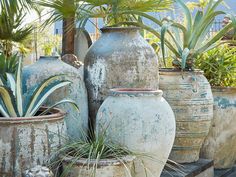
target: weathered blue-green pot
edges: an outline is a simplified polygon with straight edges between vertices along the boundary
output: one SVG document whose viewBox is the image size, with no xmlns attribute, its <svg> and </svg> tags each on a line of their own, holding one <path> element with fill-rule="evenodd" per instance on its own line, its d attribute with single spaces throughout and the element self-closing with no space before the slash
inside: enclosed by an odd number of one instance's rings
<svg viewBox="0 0 236 177">
<path fill-rule="evenodd" d="M 51 105 L 58 101 L 62 99 L 67 98 L 74 100 L 79 105 L 80 113 L 74 107 L 69 104 L 65 104 L 59 107 L 68 113 L 65 119 L 66 122 L 68 135 L 72 138 L 75 139 L 81 138 L 87 132 L 88 122 L 88 108 L 87 93 L 84 82 L 79 73 L 79 70 L 63 62 L 57 56 L 48 57 L 42 57 L 35 63 L 31 65 L 27 66 L 23 68 L 23 85 L 25 94 L 30 94 L 30 89 L 39 84 L 44 80 L 51 76 L 61 74 L 66 74 L 65 79 L 72 81 L 72 85 L 60 89 L 53 93 L 49 98 L 46 105 Z"/>
<path fill-rule="evenodd" d="M 48 160 L 52 152 L 65 143 L 66 127 L 64 121 L 65 112 L 58 109 L 51 110 L 49 115 L 38 116 L 28 117 L 15 117 L 7 118 L 1 117 L 0 120 L 0 177 L 22 177 L 23 172 L 27 169 L 31 168 L 37 165 L 41 165 L 45 164 Z M 41 112 L 45 110 L 45 108 L 41 108 Z"/>
<path fill-rule="evenodd" d="M 162 96 L 162 90 L 133 89 L 112 89 L 110 95 L 103 103 L 99 109 L 97 116 L 96 125 L 97 133 L 104 133 L 106 139 L 119 145 L 124 146 L 133 151 L 143 154 L 143 156 L 138 157 L 135 163 L 135 169 L 136 177 L 145 177 L 145 171 L 144 166 L 147 170 L 147 177 L 159 177 L 167 160 L 174 142 L 175 134 L 175 119 L 174 114 L 170 106 Z"/>
<path fill-rule="evenodd" d="M 160 87 L 163 91 L 163 97 L 167 100 L 174 112 L 176 120 L 176 135 L 175 140 L 172 151 L 169 158 L 174 161 L 180 163 L 189 163 L 193 162 L 198 161 L 199 157 L 200 150 L 205 139 L 209 131 L 211 123 L 213 116 L 213 98 L 211 89 L 210 85 L 208 81 L 200 70 L 190 71 L 181 71 L 177 69 L 170 69 L 160 69 Z"/>
<path fill-rule="evenodd" d="M 204 158 L 213 159 L 215 168 L 221 169 L 224 168 L 231 168 L 235 164 L 236 158 L 236 128 L 235 124 L 236 120 L 236 88 L 230 87 L 232 88 L 222 87 L 213 87 L 212 89 L 214 100 L 214 108 L 213 121 L 208 135 L 203 145 L 201 152 L 201 156 Z"/>
<path fill-rule="evenodd" d="M 134 88 L 132 87 L 145 88 L 158 89 L 158 80 L 159 76 L 158 71 L 158 59 L 156 54 L 152 47 L 148 43 L 139 33 L 139 28 L 132 27 L 128 27 L 124 28 L 118 27 L 120 28 L 101 28 L 102 33 L 101 37 L 91 46 L 85 58 L 84 64 L 85 72 L 85 83 L 88 90 L 89 104 L 89 115 L 93 125 L 95 120 L 97 111 L 104 100 L 108 95 L 109 89 L 125 87 L 126 88 Z"/>
</svg>

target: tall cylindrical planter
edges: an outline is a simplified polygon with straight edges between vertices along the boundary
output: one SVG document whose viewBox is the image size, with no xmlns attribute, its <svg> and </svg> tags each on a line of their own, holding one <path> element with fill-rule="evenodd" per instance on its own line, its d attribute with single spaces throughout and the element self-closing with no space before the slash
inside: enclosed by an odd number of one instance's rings
<svg viewBox="0 0 236 177">
<path fill-rule="evenodd" d="M 209 131 L 209 130 L 213 116 L 213 98 L 210 85 L 206 78 L 204 76 L 202 71 L 182 71 L 171 69 L 160 69 L 160 87 L 163 91 L 163 96 L 168 102 L 172 108 L 174 112 L 176 120 L 176 136 L 174 144 L 172 151 L 170 155 L 170 159 L 180 163 L 188 163 L 197 161 L 199 158 L 200 149 Z"/>
<path fill-rule="evenodd" d="M 104 133 L 106 138 L 110 141 L 126 147 L 132 151 L 142 154 L 141 156 L 137 158 L 135 165 L 136 172 L 136 177 L 144 177 L 147 171 L 147 177 L 153 177 L 151 176 L 159 177 L 167 160 L 173 144 L 175 135 L 175 120 L 173 111 L 169 105 L 162 96 L 162 91 L 158 90 L 126 89 L 112 89 L 110 95 L 103 103 L 98 111 L 96 127 L 98 133 Z"/>
<path fill-rule="evenodd" d="M 0 177 L 21 177 L 24 171 L 37 165 L 42 165 L 46 163 L 48 159 L 51 152 L 56 150 L 57 146 L 62 145 L 66 134 L 66 127 L 64 123 L 64 115 L 66 114 L 58 109 L 53 109 L 50 115 L 32 117 L 0 118 Z"/>
<path fill-rule="evenodd" d="M 63 74 L 64 79 L 66 79 L 72 82 L 71 85 L 60 89 L 56 91 L 51 95 L 45 105 L 51 105 L 58 101 L 66 98 L 71 99 L 75 101 L 79 107 L 80 111 L 76 110 L 74 107 L 69 104 L 65 104 L 59 107 L 64 110 L 68 113 L 65 119 L 67 127 L 67 131 L 70 137 L 74 139 L 79 139 L 87 133 L 88 121 L 88 110 L 87 91 L 84 84 L 83 80 L 80 75 L 79 70 L 61 61 L 58 57 L 55 56 L 51 57 L 42 57 L 35 63 L 31 65 L 27 66 L 23 68 L 23 84 L 24 92 L 26 95 L 31 93 L 29 91 L 46 79 L 52 76 L 57 75 Z"/>
<path fill-rule="evenodd" d="M 236 158 L 236 128 L 235 124 L 236 120 L 236 88 L 218 87 L 213 87 L 212 89 L 214 100 L 214 114 L 213 121 L 211 126 L 210 131 L 205 141 L 201 151 L 201 156 L 205 158 L 213 159 L 215 168 L 219 169 L 226 168 L 231 168 L 235 164 Z"/>
<path fill-rule="evenodd" d="M 117 28 L 101 28 L 102 33 L 101 37 L 92 45 L 87 54 L 85 58 L 84 64 L 85 70 L 85 83 L 88 90 L 89 104 L 89 115 L 93 126 L 95 121 L 97 111 L 104 100 L 108 95 L 109 89 L 122 87 L 131 88 L 135 87 L 157 89 L 158 87 L 158 81 L 159 77 L 158 72 L 158 60 L 156 55 L 153 49 L 139 33 L 139 28 L 131 27 L 126 27 L 122 28 L 121 27 Z"/>
</svg>

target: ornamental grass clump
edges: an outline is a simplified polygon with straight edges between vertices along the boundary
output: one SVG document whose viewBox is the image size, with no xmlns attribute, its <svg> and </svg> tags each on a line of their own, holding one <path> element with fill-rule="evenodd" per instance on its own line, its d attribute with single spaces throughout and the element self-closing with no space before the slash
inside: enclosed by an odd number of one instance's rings
<svg viewBox="0 0 236 177">
<path fill-rule="evenodd" d="M 41 107 L 52 93 L 56 90 L 63 87 L 68 86 L 71 82 L 67 80 L 61 80 L 63 75 L 58 75 L 50 77 L 41 83 L 31 91 L 27 95 L 29 96 L 24 96 L 22 92 L 22 59 L 18 59 L 18 63 L 17 68 L 15 74 L 9 73 L 5 73 L 6 77 L 6 80 L 0 77 L 0 112 L 1 116 L 6 117 L 31 117 L 36 115 Z M 77 110 L 79 108 L 74 101 L 65 99 L 56 103 L 38 115 L 43 115 L 48 113 L 51 109 L 60 104 L 69 103 L 76 107 Z"/>
</svg>

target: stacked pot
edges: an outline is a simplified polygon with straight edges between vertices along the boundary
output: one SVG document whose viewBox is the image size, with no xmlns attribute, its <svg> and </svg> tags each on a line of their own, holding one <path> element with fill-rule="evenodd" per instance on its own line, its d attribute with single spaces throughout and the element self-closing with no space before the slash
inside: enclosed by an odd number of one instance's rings
<svg viewBox="0 0 236 177">
<path fill-rule="evenodd" d="M 169 105 L 162 96 L 162 91 L 158 90 L 159 81 L 158 60 L 153 48 L 148 44 L 140 34 L 138 28 L 132 27 L 127 28 L 101 28 L 102 34 L 99 40 L 95 42 L 89 50 L 85 58 L 85 68 L 84 79 L 88 92 L 90 125 L 90 129 L 93 130 L 97 127 L 97 133 L 105 131 L 106 138 L 120 145 L 128 147 L 130 150 L 146 154 L 146 158 L 141 157 L 144 167 L 139 159 L 135 162 L 138 167 L 135 172 L 137 177 L 143 177 L 148 168 L 148 176 L 160 176 L 162 170 L 167 160 L 173 144 L 175 135 L 175 121 L 173 112 Z"/>
</svg>

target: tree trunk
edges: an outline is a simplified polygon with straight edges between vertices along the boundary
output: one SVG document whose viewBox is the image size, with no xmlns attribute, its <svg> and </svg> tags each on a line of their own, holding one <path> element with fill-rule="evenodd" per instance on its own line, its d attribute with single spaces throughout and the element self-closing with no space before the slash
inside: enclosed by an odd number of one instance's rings
<svg viewBox="0 0 236 177">
<path fill-rule="evenodd" d="M 75 31 L 76 31 L 75 26 L 75 22 L 74 18 L 65 18 L 67 19 L 63 19 L 63 34 L 62 39 L 63 37 L 62 42 L 62 56 L 66 54 L 72 54 L 76 53 L 74 51 L 74 47 Z"/>
</svg>

